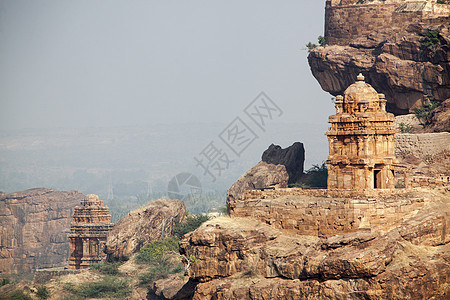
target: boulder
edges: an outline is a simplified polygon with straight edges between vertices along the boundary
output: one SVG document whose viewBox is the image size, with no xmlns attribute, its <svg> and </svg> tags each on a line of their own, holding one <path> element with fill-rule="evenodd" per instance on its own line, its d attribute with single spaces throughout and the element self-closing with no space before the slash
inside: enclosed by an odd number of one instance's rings
<svg viewBox="0 0 450 300">
<path fill-rule="evenodd" d="M 260 161 L 257 165 L 253 167 L 238 179 L 229 189 L 227 195 L 227 204 L 244 199 L 243 198 L 245 190 L 281 187 L 288 187 L 289 176 L 284 165 L 276 165 Z"/>
<path fill-rule="evenodd" d="M 293 145 L 284 149 L 277 145 L 272 144 L 262 153 L 262 160 L 243 175 L 232 185 L 228 191 L 227 198 L 227 204 L 242 200 L 244 195 L 244 191 L 253 189 L 280 188 L 288 187 L 288 184 L 297 182 L 303 174 L 305 155 L 303 144 L 296 141 Z"/>
<path fill-rule="evenodd" d="M 132 211 L 118 222 L 108 234 L 105 250 L 108 256 L 108 260 L 120 260 L 135 253 L 148 243 L 159 239 L 163 237 L 167 237 L 172 235 L 173 228 L 176 223 L 184 220 L 186 211 L 184 202 L 176 200 L 161 199 L 151 202 L 145 206 Z"/>
<path fill-rule="evenodd" d="M 271 164 L 280 165 L 284 165 L 289 176 L 288 184 L 295 183 L 303 176 L 305 155 L 305 152 L 303 144 L 299 142 L 295 142 L 294 144 L 287 148 L 283 149 L 277 145 L 271 144 L 268 149 L 263 152 L 262 157 L 262 161 Z"/>
</svg>

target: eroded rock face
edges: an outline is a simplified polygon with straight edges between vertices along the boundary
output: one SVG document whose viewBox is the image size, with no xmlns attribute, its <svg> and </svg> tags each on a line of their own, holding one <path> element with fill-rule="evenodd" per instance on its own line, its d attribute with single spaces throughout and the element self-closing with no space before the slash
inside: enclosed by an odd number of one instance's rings
<svg viewBox="0 0 450 300">
<path fill-rule="evenodd" d="M 450 274 L 449 261 L 450 255 L 449 248 L 450 234 L 447 229 L 449 224 L 448 216 L 450 212 L 449 192 L 444 190 L 437 191 L 415 191 L 425 197 L 431 197 L 416 214 L 411 214 L 405 219 L 381 227 L 322 238 L 314 236 L 290 234 L 251 218 L 239 218 L 221 217 L 208 221 L 197 230 L 186 235 L 180 243 L 181 253 L 187 256 L 193 256 L 198 259 L 189 270 L 190 278 L 198 282 L 193 299 L 418 299 L 425 298 L 446 299 L 449 295 L 449 289 L 446 283 Z M 394 196 L 389 202 L 396 201 Z"/>
<path fill-rule="evenodd" d="M 174 224 L 183 221 L 186 213 L 184 202 L 176 200 L 162 199 L 151 202 L 145 206 L 131 212 L 114 225 L 112 230 L 108 234 L 105 250 L 110 260 L 117 260 L 130 255 L 138 251 L 149 242 L 157 240 L 163 237 L 171 236 Z"/>
<path fill-rule="evenodd" d="M 61 267 L 68 264 L 69 254 L 69 244 L 67 236 L 72 219 L 73 210 L 85 196 L 77 191 L 59 191 L 43 188 L 37 188 L 0 196 L 0 274 L 7 274 L 15 272 L 32 272 L 36 269 L 41 268 Z"/>
<path fill-rule="evenodd" d="M 388 111 L 398 114 L 405 114 L 434 100 L 441 102 L 450 97 L 450 71 L 449 46 L 450 42 L 449 27 L 450 21 L 448 4 L 438 4 L 424 1 L 419 3 L 410 3 L 400 1 L 327 1 L 325 17 L 325 35 L 327 42 L 327 47 L 318 47 L 310 52 L 308 59 L 313 74 L 324 90 L 334 95 L 342 94 L 359 72 L 362 72 L 368 82 L 378 91 L 385 94 L 388 101 Z M 430 44 L 426 44 L 430 32 L 434 32 L 438 35 Z"/>
</svg>

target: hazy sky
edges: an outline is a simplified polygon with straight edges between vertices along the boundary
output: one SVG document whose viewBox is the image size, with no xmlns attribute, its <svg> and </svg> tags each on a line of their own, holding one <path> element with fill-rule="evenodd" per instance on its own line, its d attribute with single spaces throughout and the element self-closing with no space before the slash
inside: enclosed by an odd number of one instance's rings
<svg viewBox="0 0 450 300">
<path fill-rule="evenodd" d="M 324 1 L 274 0 L 219 1 L 213 0 L 197 1 L 152 0 L 102 1 L 36 1 L 0 0 L 0 129 L 67 127 L 140 125 L 145 124 L 182 122 L 229 122 L 262 91 L 266 92 L 284 112 L 281 122 L 325 122 L 333 110 L 329 94 L 323 92 L 309 70 L 306 51 L 302 49 L 308 41 L 316 42 L 319 35 L 323 35 Z"/>
</svg>

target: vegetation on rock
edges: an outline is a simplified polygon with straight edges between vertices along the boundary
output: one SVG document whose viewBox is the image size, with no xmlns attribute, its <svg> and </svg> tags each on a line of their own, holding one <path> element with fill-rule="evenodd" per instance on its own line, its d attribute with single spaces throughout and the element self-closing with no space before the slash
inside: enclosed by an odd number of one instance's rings
<svg viewBox="0 0 450 300">
<path fill-rule="evenodd" d="M 3 300 L 3 299 L 6 300 L 33 300 L 33 298 L 28 294 L 21 290 L 16 290 L 12 292 L 11 292 L 6 295 L 0 295 L 0 299 Z"/>
<path fill-rule="evenodd" d="M 48 288 L 44 285 L 42 285 L 37 288 L 37 292 L 36 294 L 39 299 L 48 299 L 50 296 L 50 292 Z"/>
<path fill-rule="evenodd" d="M 111 298 L 120 299 L 124 298 L 131 293 L 130 285 L 128 281 L 124 279 L 118 278 L 114 276 L 108 276 L 103 278 L 99 281 L 83 283 L 78 285 L 68 284 L 65 286 L 66 290 L 70 292 L 75 295 L 87 298 L 94 298 L 107 297 Z"/>
<path fill-rule="evenodd" d="M 405 124 L 404 122 L 401 122 L 398 127 L 400 131 L 400 133 L 411 133 L 413 129 L 414 126 L 409 124 Z"/>
<path fill-rule="evenodd" d="M 326 188 L 327 186 L 327 176 L 328 172 L 326 164 L 324 162 L 320 165 L 314 165 L 309 169 L 305 172 L 305 176 L 304 176 L 296 183 L 288 186 L 290 186 L 290 187 L 313 188 Z"/>
<path fill-rule="evenodd" d="M 105 275 L 117 275 L 120 273 L 118 267 L 123 263 L 117 262 L 106 262 L 102 263 L 92 264 L 90 267 L 95 270 Z"/>
<path fill-rule="evenodd" d="M 187 233 L 193 231 L 199 227 L 203 223 L 208 220 L 208 216 L 204 215 L 197 215 L 187 214 L 187 216 L 184 222 L 178 223 L 174 226 L 174 234 L 178 237 L 180 238 Z"/>
<path fill-rule="evenodd" d="M 140 250 L 136 257 L 136 262 L 140 264 L 147 264 L 162 263 L 166 261 L 168 253 L 174 251 L 178 252 L 179 247 L 178 245 L 179 239 L 176 237 L 168 237 L 170 238 L 165 238 L 152 242 L 148 244 Z"/>
<path fill-rule="evenodd" d="M 419 121 L 421 125 L 425 126 L 427 124 L 427 120 L 430 115 L 433 111 L 435 109 L 439 106 L 439 102 L 435 101 L 432 102 L 432 103 L 421 108 L 416 109 L 415 111 L 415 115 Z"/>
</svg>

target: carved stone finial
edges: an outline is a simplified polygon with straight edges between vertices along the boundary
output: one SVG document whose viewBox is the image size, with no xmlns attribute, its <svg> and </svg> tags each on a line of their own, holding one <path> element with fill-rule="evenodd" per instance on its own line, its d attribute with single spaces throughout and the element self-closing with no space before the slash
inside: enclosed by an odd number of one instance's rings
<svg viewBox="0 0 450 300">
<path fill-rule="evenodd" d="M 358 77 L 357 75 L 357 80 L 360 81 L 364 81 L 365 79 L 365 77 L 361 74 L 363 73 L 359 73 Z"/>
</svg>

